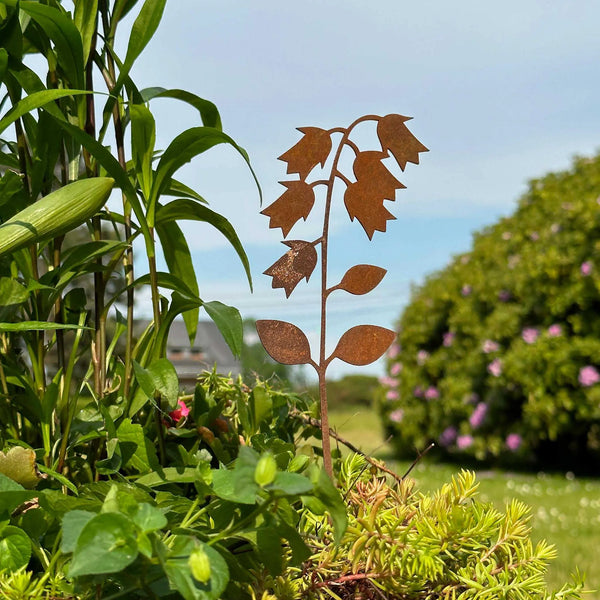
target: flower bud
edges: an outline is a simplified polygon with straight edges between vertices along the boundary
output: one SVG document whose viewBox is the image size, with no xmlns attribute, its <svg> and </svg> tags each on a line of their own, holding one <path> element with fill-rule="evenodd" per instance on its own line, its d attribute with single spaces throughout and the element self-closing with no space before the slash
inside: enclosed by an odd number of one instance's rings
<svg viewBox="0 0 600 600">
<path fill-rule="evenodd" d="M 197 546 L 191 553 L 189 557 L 188 562 L 192 575 L 196 580 L 202 583 L 206 583 L 210 580 L 211 574 L 211 566 L 209 557 L 201 546 Z"/>
<path fill-rule="evenodd" d="M 255 469 L 254 478 L 257 484 L 263 487 L 273 482 L 277 472 L 277 465 L 273 456 L 267 453 L 262 455 L 259 460 Z"/>
</svg>

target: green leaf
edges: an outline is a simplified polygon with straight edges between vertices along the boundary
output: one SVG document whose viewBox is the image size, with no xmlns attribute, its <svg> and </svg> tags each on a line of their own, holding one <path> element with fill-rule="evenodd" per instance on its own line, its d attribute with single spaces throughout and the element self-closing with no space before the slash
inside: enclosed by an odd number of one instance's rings
<svg viewBox="0 0 600 600">
<path fill-rule="evenodd" d="M 204 126 L 214 128 L 222 131 L 221 119 L 217 108 L 215 104 L 192 93 L 181 89 L 167 89 L 159 87 L 152 87 L 140 91 L 141 95 L 145 103 L 156 98 L 170 98 L 180 100 L 189 104 L 199 111 Z"/>
<path fill-rule="evenodd" d="M 253 390 L 249 397 L 248 402 L 254 432 L 259 430 L 262 423 L 270 419 L 272 415 L 273 403 L 271 395 L 266 390 L 264 387 L 257 386 Z"/>
<path fill-rule="evenodd" d="M 77 89 L 52 89 L 35 92 L 27 96 L 15 104 L 11 110 L 0 120 L 0 133 L 24 115 L 34 110 L 45 106 L 61 98 L 91 93 L 90 91 Z"/>
<path fill-rule="evenodd" d="M 258 552 L 261 560 L 265 565 L 271 575 L 276 576 L 281 574 L 283 570 L 283 551 L 279 534 L 276 528 L 272 527 L 260 527 L 256 532 L 256 543 Z"/>
<path fill-rule="evenodd" d="M 24 303 L 28 299 L 29 293 L 27 289 L 17 281 L 13 279 L 5 277 L 0 277 L 0 305 L 1 307 Z"/>
<path fill-rule="evenodd" d="M 76 26 L 70 18 L 57 9 L 37 2 L 30 1 L 2 0 L 3 3 L 13 7 L 18 7 L 32 17 L 54 43 L 59 65 L 61 66 L 73 86 L 77 88 L 84 88 L 84 69 L 82 40 Z"/>
<path fill-rule="evenodd" d="M 12 511 L 25 502 L 37 496 L 37 492 L 26 490 L 18 483 L 8 476 L 0 472 L 0 520 L 5 516 L 9 516 Z"/>
<path fill-rule="evenodd" d="M 80 33 L 83 49 L 83 63 L 86 64 L 89 56 L 92 40 L 96 29 L 98 0 L 86 0 L 84 1 L 75 2 L 75 8 L 73 18 L 75 24 Z"/>
<path fill-rule="evenodd" d="M 166 4 L 166 0 L 146 0 L 132 26 L 124 65 L 127 72 L 131 69 L 132 65 L 151 39 L 156 31 L 161 19 Z"/>
<path fill-rule="evenodd" d="M 278 491 L 285 495 L 294 496 L 308 494 L 313 490 L 313 483 L 308 478 L 296 473 L 284 472 L 278 472 L 272 484 L 268 488 L 269 490 Z"/>
<path fill-rule="evenodd" d="M 183 233 L 176 222 L 166 222 L 156 223 L 156 231 L 161 241 L 165 261 L 171 273 L 181 280 L 186 282 L 186 287 L 196 298 L 200 295 L 195 271 L 189 247 Z M 199 311 L 199 305 L 182 314 L 191 345 L 196 336 Z"/>
<path fill-rule="evenodd" d="M 139 104 L 130 104 L 131 128 L 131 138 L 132 156 L 138 178 L 143 193 L 146 198 L 149 197 L 153 179 L 152 160 L 156 136 L 154 117 L 150 111 L 145 105 Z"/>
<path fill-rule="evenodd" d="M 156 175 L 153 186 L 148 214 L 148 222 L 152 225 L 154 221 L 154 214 L 159 197 L 168 187 L 172 176 L 179 168 L 196 156 L 221 143 L 226 143 L 232 146 L 241 154 L 248 165 L 253 175 L 260 193 L 260 187 L 255 174 L 251 167 L 246 152 L 236 144 L 234 140 L 224 133 L 215 128 L 209 127 L 198 127 L 189 129 L 178 135 L 169 145 L 163 154 L 156 169 Z"/>
<path fill-rule="evenodd" d="M 200 470 L 196 468 L 186 467 L 167 467 L 165 468 L 160 468 L 155 471 L 148 474 L 144 475 L 136 480 L 136 484 L 150 487 L 156 487 L 171 483 L 192 483 L 203 480 Z"/>
<path fill-rule="evenodd" d="M 330 515 L 334 526 L 334 542 L 339 543 L 345 532 L 348 522 L 346 508 L 339 492 L 335 487 L 327 475 L 324 470 L 314 470 L 312 477 L 314 488 L 314 496 L 323 503 Z"/>
<path fill-rule="evenodd" d="M 237 309 L 226 305 L 218 301 L 213 301 L 209 302 L 203 302 L 203 306 L 210 318 L 214 321 L 236 359 L 241 356 L 243 337 L 243 327 L 241 315 Z"/>
<path fill-rule="evenodd" d="M 84 510 L 73 510 L 68 512 L 64 515 L 62 520 L 61 541 L 60 550 L 64 553 L 72 553 L 75 549 L 77 541 L 84 527 L 97 514 L 92 512 Z"/>
<path fill-rule="evenodd" d="M 163 528 L 167 526 L 167 520 L 163 512 L 159 508 L 155 507 L 148 503 L 140 503 L 137 511 L 133 516 L 134 523 L 145 533 L 155 531 Z"/>
<path fill-rule="evenodd" d="M 208 223 L 214 227 L 223 234 L 233 247 L 238 255 L 244 267 L 251 291 L 252 291 L 252 281 L 249 262 L 240 240 L 230 222 L 224 217 L 208 208 L 189 199 L 177 199 L 165 205 L 157 207 L 156 222 L 156 226 L 170 221 L 181 220 L 191 220 Z"/>
<path fill-rule="evenodd" d="M 90 330 L 93 328 L 71 324 L 67 324 L 39 321 L 23 321 L 18 323 L 0 323 L 0 331 L 21 332 L 35 330 L 60 330 L 67 329 L 71 330 L 78 329 L 83 329 Z"/>
<path fill-rule="evenodd" d="M 122 190 L 137 219 L 146 243 L 146 251 L 149 256 L 154 256 L 154 249 L 151 236 L 141 203 L 127 173 L 121 166 L 117 159 L 113 156 L 111 152 L 95 139 L 84 131 L 66 121 L 60 113 L 51 112 L 51 116 L 55 118 L 62 128 L 88 151 L 115 181 L 116 185 Z"/>
<path fill-rule="evenodd" d="M 210 546 L 192 537 L 177 535 L 171 552 L 162 564 L 172 586 L 182 595 L 185 600 L 219 600 L 229 581 L 229 570 L 226 562 L 219 552 Z M 210 564 L 210 579 L 205 583 L 195 580 L 190 567 L 189 559 L 197 548 L 202 549 Z"/>
<path fill-rule="evenodd" d="M 166 358 L 162 358 L 154 361 L 145 369 L 135 361 L 133 361 L 136 378 L 140 386 L 148 397 L 152 398 L 157 391 L 168 404 L 168 408 L 172 409 L 176 408 L 179 389 L 179 383 L 176 371 L 171 362 Z"/>
<path fill-rule="evenodd" d="M 6 569 L 9 573 L 27 566 L 31 557 L 32 550 L 29 538 L 24 531 L 17 527 L 7 525 L 0 530 L 0 572 Z"/>
<path fill-rule="evenodd" d="M 146 473 L 154 469 L 158 468 L 159 464 L 156 453 L 155 447 L 145 435 L 141 425 L 132 423 L 130 419 L 126 418 L 120 424 L 117 431 L 122 458 L 122 466 L 129 466 L 141 473 Z"/>
<path fill-rule="evenodd" d="M 85 524 L 77 540 L 68 574 L 71 577 L 118 572 L 123 570 L 135 560 L 138 554 L 135 526 L 128 518 L 119 513 L 102 513 L 95 516 Z"/>
</svg>

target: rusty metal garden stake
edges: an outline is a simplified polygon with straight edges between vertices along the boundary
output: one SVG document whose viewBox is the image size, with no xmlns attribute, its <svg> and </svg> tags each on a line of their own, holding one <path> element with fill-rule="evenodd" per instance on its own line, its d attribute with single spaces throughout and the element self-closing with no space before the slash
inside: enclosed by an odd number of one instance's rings
<svg viewBox="0 0 600 600">
<path fill-rule="evenodd" d="M 321 285 L 321 311 L 319 360 L 313 360 L 308 339 L 301 329 L 291 323 L 275 320 L 258 320 L 256 326 L 261 342 L 273 359 L 287 365 L 309 364 L 317 371 L 319 382 L 323 459 L 325 469 L 329 476 L 333 475 L 330 445 L 326 385 L 326 369 L 334 358 L 359 366 L 369 364 L 381 357 L 394 340 L 395 332 L 372 324 L 352 327 L 342 335 L 333 353 L 326 355 L 326 303 L 332 291 L 343 290 L 355 295 L 362 295 L 374 290 L 387 271 L 377 266 L 362 264 L 351 267 L 336 285 L 328 287 L 327 276 L 329 226 L 334 185 L 337 179 L 347 186 L 343 198 L 350 220 L 358 219 L 370 240 L 376 230 L 385 232 L 387 221 L 395 218 L 384 206 L 384 200 L 394 201 L 396 190 L 406 187 L 381 163 L 391 152 L 403 172 L 408 162 L 419 164 L 419 153 L 428 151 L 408 129 L 404 123 L 411 118 L 396 114 L 382 117 L 371 115 L 360 117 L 347 128 L 322 129 L 314 127 L 298 128 L 304 137 L 279 158 L 288 163 L 287 174 L 299 174 L 300 179 L 282 182 L 286 190 L 278 199 L 262 211 L 270 220 L 270 228 L 281 228 L 285 239 L 298 220 L 307 219 L 315 203 L 315 186 L 327 187 L 322 236 L 312 241 L 290 240 L 282 242 L 291 249 L 264 272 L 273 278 L 272 288 L 284 288 L 287 298 L 303 278 L 309 279 L 317 265 L 318 259 L 316 247 L 320 245 Z M 349 137 L 357 125 L 367 121 L 376 121 L 381 150 L 362 151 Z M 332 150 L 334 133 L 342 136 L 334 156 L 329 178 L 307 182 L 308 175 L 319 163 L 322 169 Z M 354 182 L 341 172 L 339 165 L 344 148 L 349 148 L 355 154 L 353 164 Z"/>
</svg>

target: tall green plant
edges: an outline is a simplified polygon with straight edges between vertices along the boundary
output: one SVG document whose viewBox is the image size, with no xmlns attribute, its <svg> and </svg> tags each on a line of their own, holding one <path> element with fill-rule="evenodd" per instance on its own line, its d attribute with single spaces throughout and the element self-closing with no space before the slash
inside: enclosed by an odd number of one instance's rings
<svg viewBox="0 0 600 600">
<path fill-rule="evenodd" d="M 242 341 L 241 317 L 235 308 L 200 298 L 196 270 L 178 221 L 195 220 L 216 228 L 228 239 L 241 260 L 251 285 L 248 260 L 235 230 L 225 218 L 209 208 L 202 196 L 174 178 L 180 166 L 221 143 L 232 146 L 249 166 L 247 153 L 223 131 L 219 113 L 214 104 L 184 89 L 141 88 L 131 79 L 130 71 L 158 28 L 167 0 L 75 0 L 73 15 L 58 1 L 46 2 L 0 0 L 0 78 L 2 82 L 0 212 L 0 333 L 1 351 L 0 366 L 1 405 L 0 447 L 12 442 L 42 448 L 45 468 L 69 474 L 71 450 L 83 443 L 93 459 L 110 458 L 111 429 L 118 428 L 120 420 L 153 406 L 156 437 L 161 438 L 161 413 L 176 408 L 176 393 L 166 393 L 165 380 L 176 389 L 175 369 L 164 360 L 169 325 L 182 314 L 191 339 L 195 336 L 200 307 L 215 321 L 235 355 L 239 355 Z M 184 102 L 198 110 L 198 125 L 177 134 L 162 153 L 154 148 L 156 124 L 151 109 L 153 99 L 162 97 Z M 136 342 L 134 338 L 134 292 L 141 286 L 150 286 L 154 318 L 148 331 Z M 94 440 L 73 431 L 73 424 L 82 410 L 99 412 L 103 424 Z M 138 11 L 126 41 L 126 55 L 119 57 L 115 50 L 120 22 L 132 11 Z M 143 241 L 148 274 L 134 277 L 134 242 L 138 237 Z M 122 193 L 122 210 L 105 208 L 112 185 Z M 88 240 L 73 247 L 70 232 L 83 225 L 88 230 Z M 155 252 L 161 244 L 168 271 L 158 271 Z M 122 272 L 127 285 L 115 292 L 107 284 Z M 115 321 L 113 340 L 107 341 L 107 320 Z M 124 337 L 123 357 L 116 354 L 116 342 Z M 114 306 L 124 302 L 126 314 L 122 318 Z M 170 300 L 161 296 L 160 289 L 174 290 Z M 92 461 L 90 477 L 97 477 L 96 462 Z M 104 81 L 103 90 L 93 88 L 97 81 Z M 81 283 L 92 275 L 93 287 Z M 107 226 L 115 233 L 106 237 Z"/>
</svg>

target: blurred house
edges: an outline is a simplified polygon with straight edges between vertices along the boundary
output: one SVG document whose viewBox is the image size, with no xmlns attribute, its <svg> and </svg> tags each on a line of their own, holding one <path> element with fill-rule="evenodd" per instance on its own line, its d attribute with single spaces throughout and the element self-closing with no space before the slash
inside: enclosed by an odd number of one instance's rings
<svg viewBox="0 0 600 600">
<path fill-rule="evenodd" d="M 167 357 L 173 364 L 178 374 L 181 388 L 191 390 L 195 385 L 197 376 L 205 370 L 212 370 L 216 363 L 217 372 L 224 375 L 231 374 L 235 379 L 241 372 L 241 363 L 234 356 L 214 322 L 210 321 L 202 321 L 198 323 L 196 338 L 191 346 L 184 322 L 176 319 L 171 326 L 167 343 Z M 149 321 L 140 321 L 136 322 L 136 331 L 141 333 L 148 326 Z"/>
</svg>

